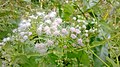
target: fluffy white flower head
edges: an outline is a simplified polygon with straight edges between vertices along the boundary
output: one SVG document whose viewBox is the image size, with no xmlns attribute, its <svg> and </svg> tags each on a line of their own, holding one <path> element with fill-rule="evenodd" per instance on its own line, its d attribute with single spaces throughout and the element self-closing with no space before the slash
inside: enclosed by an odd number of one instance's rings
<svg viewBox="0 0 120 67">
<path fill-rule="evenodd" d="M 56 30 L 57 31 L 53 32 L 53 35 L 56 36 L 60 35 L 60 31 Z"/>
<path fill-rule="evenodd" d="M 28 36 L 26 34 L 24 37 L 23 35 L 23 39 L 24 41 L 28 39 Z"/>
<path fill-rule="evenodd" d="M 49 26 L 45 26 L 44 29 L 44 31 L 50 30 L 50 27 Z"/>
<path fill-rule="evenodd" d="M 51 12 L 47 15 L 51 18 L 57 17 L 56 16 L 56 12 L 54 10 L 53 12 Z"/>
<path fill-rule="evenodd" d="M 68 33 L 68 31 L 64 28 L 61 30 L 62 34 L 67 35 Z"/>
<path fill-rule="evenodd" d="M 36 49 L 42 49 L 46 48 L 46 45 L 43 43 L 38 44 L 40 43 L 36 43 L 35 46 Z"/>
<path fill-rule="evenodd" d="M 56 31 L 57 30 L 57 26 L 51 26 L 50 28 L 51 30 Z"/>
<path fill-rule="evenodd" d="M 60 18 L 56 18 L 54 22 L 58 23 L 58 24 L 62 23 L 62 19 Z"/>
<path fill-rule="evenodd" d="M 40 43 L 40 45 L 38 42 L 36 45 L 35 43 L 35 48 L 38 52 L 42 54 L 47 52 L 47 49 L 45 44 L 44 43 Z"/>
<path fill-rule="evenodd" d="M 44 21 L 46 22 L 45 23 L 51 24 L 52 21 L 49 19 Z"/>
<path fill-rule="evenodd" d="M 41 35 L 43 29 L 43 25 L 40 25 L 37 29 L 36 31 L 38 35 Z"/>
<path fill-rule="evenodd" d="M 25 34 L 25 32 L 20 32 L 20 34 L 19 32 L 20 36 L 24 36 Z"/>
<path fill-rule="evenodd" d="M 55 43 L 51 40 L 47 40 L 47 45 L 49 46 L 51 46 Z"/>
<path fill-rule="evenodd" d="M 51 33 L 51 30 L 49 29 L 44 32 L 48 35 L 52 34 Z"/>
<path fill-rule="evenodd" d="M 75 28 L 73 27 L 71 27 L 70 30 L 71 32 L 75 32 Z"/>
<path fill-rule="evenodd" d="M 82 39 L 81 38 L 77 40 L 77 43 L 82 46 L 83 46 Z"/>
<path fill-rule="evenodd" d="M 78 34 L 82 33 L 81 32 L 79 29 L 75 29 L 75 32 Z"/>
<path fill-rule="evenodd" d="M 78 37 L 74 34 L 71 34 L 71 38 L 74 39 Z"/>
<path fill-rule="evenodd" d="M 32 36 L 32 32 L 28 32 L 29 37 L 31 34 Z"/>
</svg>

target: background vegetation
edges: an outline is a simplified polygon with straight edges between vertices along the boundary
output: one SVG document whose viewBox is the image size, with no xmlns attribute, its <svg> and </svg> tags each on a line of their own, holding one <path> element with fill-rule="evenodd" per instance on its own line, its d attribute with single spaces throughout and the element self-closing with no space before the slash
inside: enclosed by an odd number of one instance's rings
<svg viewBox="0 0 120 67">
<path fill-rule="evenodd" d="M 103 30 L 101 38 L 97 38 L 97 34 L 96 34 L 89 36 L 90 42 L 88 47 L 83 48 L 79 49 L 82 51 L 83 49 L 82 55 L 83 53 L 82 59 L 80 62 L 85 65 L 86 64 L 91 67 L 100 67 L 104 66 L 109 67 L 120 67 L 120 1 L 118 0 L 0 0 L 0 42 L 2 42 L 3 38 L 12 35 L 12 31 L 13 29 L 18 27 L 18 25 L 20 22 L 21 18 L 27 18 L 27 16 L 41 10 L 42 11 L 44 10 L 49 12 L 50 11 L 56 9 L 58 9 L 59 16 L 65 21 L 72 21 L 71 18 L 77 15 L 80 15 L 84 17 L 85 19 L 85 20 L 89 21 L 89 19 L 93 18 L 101 25 L 101 29 Z M 52 60 L 50 61 L 45 61 L 48 62 L 54 62 L 56 58 L 57 58 L 55 54 L 52 53 L 47 56 L 51 56 L 48 58 Z M 92 61 L 90 60 L 90 62 L 86 62 L 90 59 L 86 59 L 88 56 L 84 51 L 88 51 L 88 55 L 90 51 L 92 55 Z M 68 60 L 64 60 L 63 67 L 69 66 L 70 62 L 72 63 L 71 60 L 67 59 Z M 75 53 L 69 53 L 69 52 L 66 54 L 70 56 L 67 58 L 74 58 Z M 1 61 L 6 59 L 2 58 L 2 51 L 5 51 L 1 49 L 1 50 Z M 23 55 L 17 55 L 22 57 L 19 58 L 25 59 L 26 57 Z M 27 60 L 23 60 L 23 66 L 23 67 L 27 67 L 24 63 Z M 36 64 L 37 63 L 28 62 L 32 65 Z M 81 52 L 77 52 L 80 54 L 81 54 Z M 31 60 L 34 59 L 33 57 Z M 38 66 L 33 66 L 36 67 Z M 22 63 L 21 64 L 22 66 Z"/>
</svg>

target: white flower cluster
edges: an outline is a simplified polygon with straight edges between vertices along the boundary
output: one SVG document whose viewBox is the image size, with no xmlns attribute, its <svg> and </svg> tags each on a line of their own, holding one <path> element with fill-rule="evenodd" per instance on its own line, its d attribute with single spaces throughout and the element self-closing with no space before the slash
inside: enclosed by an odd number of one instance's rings
<svg viewBox="0 0 120 67">
<path fill-rule="evenodd" d="M 36 51 L 37 51 L 42 54 L 46 53 L 48 49 L 47 47 L 49 47 L 53 45 L 55 43 L 51 40 L 47 40 L 47 42 L 45 43 L 36 43 L 35 46 Z"/>
<path fill-rule="evenodd" d="M 87 27 L 89 23 L 86 21 L 85 20 L 82 16 L 78 15 L 77 17 L 73 17 L 73 21 L 75 21 L 69 25 L 65 25 L 66 22 L 64 21 L 59 17 L 57 17 L 57 13 L 55 11 L 51 11 L 51 12 L 46 14 L 45 12 L 37 12 L 36 15 L 33 15 L 29 16 L 28 20 L 25 20 L 25 19 L 20 22 L 18 28 L 13 30 L 13 34 L 14 33 L 16 34 L 12 36 L 13 40 L 15 37 L 15 40 L 20 41 L 24 43 L 27 40 L 31 41 L 29 39 L 29 38 L 32 34 L 33 33 L 37 34 L 38 37 L 40 37 L 44 35 L 44 37 L 45 41 L 41 41 L 34 44 L 36 45 L 34 46 L 36 50 L 42 54 L 46 53 L 49 48 L 50 47 L 55 45 L 59 45 L 59 41 L 55 39 L 60 37 L 67 38 L 67 37 L 72 39 L 71 40 L 75 41 L 72 44 L 74 48 L 78 43 L 78 45 L 83 46 L 84 46 L 82 39 L 84 38 L 84 39 L 88 37 L 89 35 L 89 33 L 93 33 L 98 29 L 94 27 L 91 27 L 88 31 Z M 4 44 L 3 43 L 9 41 L 11 39 L 9 36 L 8 38 L 4 38 L 2 43 L 0 43 L 0 44 Z M 92 20 L 91 24 L 97 24 L 97 22 L 93 21 Z M 67 48 L 67 45 L 62 46 L 65 48 Z M 31 27 L 33 26 L 38 26 L 36 27 Z M 78 22 L 76 23 L 78 24 L 74 23 L 74 22 Z M 31 31 L 31 29 L 33 30 L 35 31 Z M 37 21 L 32 21 L 35 20 Z M 32 25 L 33 24 L 35 25 Z"/>
<path fill-rule="evenodd" d="M 37 33 L 39 37 L 43 35 L 44 34 L 46 34 L 46 36 L 55 37 L 61 36 L 64 37 L 68 35 L 71 35 L 69 36 L 73 39 L 76 39 L 77 44 L 81 45 L 82 47 L 83 45 L 81 37 L 78 36 L 81 35 L 81 31 L 80 28 L 78 28 L 74 26 L 73 27 L 69 26 L 68 25 L 68 29 L 67 27 L 63 27 L 64 23 L 62 19 L 58 17 L 57 18 L 57 13 L 54 11 L 52 11 L 46 14 L 44 13 L 46 12 L 38 12 L 37 13 L 36 12 L 37 16 L 33 15 L 30 16 L 31 19 L 37 19 L 35 20 L 40 19 L 41 19 L 40 23 L 35 24 L 37 25 L 36 33 Z M 36 49 L 41 53 L 45 53 L 47 51 L 47 47 L 45 47 L 45 45 L 50 46 L 51 46 L 55 43 L 52 41 L 48 38 L 48 39 L 45 44 L 43 41 L 42 45 L 37 43 L 38 44 L 35 44 Z M 72 18 L 79 23 L 82 22 L 86 22 L 84 20 L 80 20 L 75 17 Z M 82 28 L 86 29 L 86 25 L 83 25 Z M 44 49 L 39 47 L 40 46 L 44 46 Z M 25 40 L 28 38 L 26 37 L 23 39 Z M 54 40 L 54 37 L 52 40 L 56 41 L 57 42 L 59 41 Z M 79 42 L 79 39 L 81 39 L 81 42 Z M 79 15 L 78 17 L 80 17 Z M 86 35 L 87 37 L 87 34 Z"/>
<path fill-rule="evenodd" d="M 36 31 L 38 35 L 41 35 L 45 33 L 46 35 L 50 35 L 54 36 L 52 35 L 56 36 L 60 35 L 60 30 L 59 32 L 58 28 L 62 22 L 62 19 L 57 17 L 56 16 L 56 12 L 52 11 L 54 12 L 51 11 L 51 12 L 45 15 L 45 14 L 44 12 L 44 16 L 39 15 L 43 13 L 41 12 L 40 14 L 40 11 L 38 16 L 42 17 L 43 18 L 42 21 L 43 19 L 43 24 L 38 25 L 38 27 Z M 38 12 L 37 13 L 38 15 Z"/>
<path fill-rule="evenodd" d="M 29 30 L 31 26 L 31 22 L 30 24 L 31 20 L 30 19 L 28 20 L 24 20 L 26 19 L 22 20 L 19 24 L 18 28 L 13 30 L 13 33 L 17 33 L 19 34 L 15 37 L 17 37 L 16 40 L 20 40 L 22 42 L 26 41 L 31 34 L 32 36 L 32 32 L 29 31 Z"/>
<path fill-rule="evenodd" d="M 38 44 L 37 42 L 35 45 L 35 49 L 42 54 L 46 53 L 47 51 L 47 49 L 46 44 L 42 43 Z"/>
</svg>

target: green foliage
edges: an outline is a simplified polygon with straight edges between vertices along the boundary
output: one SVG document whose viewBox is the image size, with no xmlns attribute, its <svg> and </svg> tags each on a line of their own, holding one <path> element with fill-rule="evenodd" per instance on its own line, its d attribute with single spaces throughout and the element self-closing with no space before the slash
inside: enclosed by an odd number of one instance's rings
<svg viewBox="0 0 120 67">
<path fill-rule="evenodd" d="M 108 44 L 105 45 L 96 47 L 95 46 L 94 52 L 104 61 L 106 61 L 106 57 L 108 56 Z M 103 64 L 97 57 L 93 56 L 94 62 L 95 67 L 99 67 L 103 66 Z"/>
<path fill-rule="evenodd" d="M 6 0 L 1 0 L 0 3 L 0 42 L 2 42 L 2 39 L 13 35 L 13 29 L 17 28 L 22 19 L 28 19 L 29 14 L 30 15 L 34 15 L 36 11 L 43 11 L 47 12 L 54 11 L 58 12 L 58 17 L 62 18 L 65 24 L 63 27 L 65 27 L 70 24 L 77 25 L 80 27 L 79 25 L 82 25 L 82 22 L 78 23 L 75 21 L 81 19 L 88 23 L 87 28 L 87 30 L 97 28 L 97 32 L 93 33 L 89 33 L 88 37 L 85 37 L 84 34 L 86 32 L 81 32 L 80 36 L 77 37 L 83 37 L 83 42 L 85 46 L 81 46 L 77 44 L 77 47 L 72 47 L 71 44 L 76 40 L 74 39 L 69 38 L 70 35 L 69 35 L 65 37 L 57 37 L 56 40 L 60 42 L 55 46 L 48 49 L 48 53 L 42 55 L 42 54 L 36 52 L 34 47 L 36 42 L 37 43 L 42 42 L 46 42 L 47 38 L 55 39 L 55 37 L 47 36 L 43 35 L 39 36 L 36 34 L 36 30 L 39 23 L 40 22 L 44 22 L 40 20 L 42 18 L 35 19 L 37 20 L 32 20 L 32 25 L 35 25 L 29 30 L 33 32 L 31 36 L 29 36 L 30 39 L 24 43 L 22 43 L 16 40 L 17 41 L 11 42 L 13 41 L 8 42 L 3 46 L 2 47 L 0 43 L 0 67 L 2 64 L 3 58 L 7 63 L 8 67 L 10 66 L 13 67 L 105 67 L 119 67 L 120 65 L 120 58 L 119 60 L 120 54 L 120 26 L 120 13 L 119 0 L 86 0 L 74 1 L 70 1 L 62 0 L 61 1 L 57 0 Z M 92 24 L 92 21 L 97 22 L 98 26 L 96 24 Z M 70 19 L 76 16 L 76 20 Z M 9 61 L 9 58 L 11 58 L 11 61 Z M 80 15 L 80 18 L 77 16 Z"/>
</svg>

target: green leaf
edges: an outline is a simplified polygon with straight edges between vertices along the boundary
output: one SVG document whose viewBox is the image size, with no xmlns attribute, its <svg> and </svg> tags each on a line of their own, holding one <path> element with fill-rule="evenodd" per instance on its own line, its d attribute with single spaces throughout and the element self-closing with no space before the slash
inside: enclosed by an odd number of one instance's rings
<svg viewBox="0 0 120 67">
<path fill-rule="evenodd" d="M 29 59 L 30 66 L 33 67 L 37 67 L 38 66 L 38 62 L 37 64 L 36 59 L 38 59 L 38 56 L 31 56 Z"/>
<path fill-rule="evenodd" d="M 57 64 L 56 61 L 57 59 L 58 61 L 58 56 L 53 53 L 49 53 L 48 56 L 49 61 L 53 64 Z"/>
<path fill-rule="evenodd" d="M 70 16 L 72 15 L 74 11 L 74 7 L 69 3 L 70 4 L 65 4 L 63 7 L 63 14 L 62 18 L 65 20 L 70 20 Z"/>
<path fill-rule="evenodd" d="M 101 21 L 100 23 L 102 28 L 103 28 L 104 31 L 109 32 L 113 32 L 112 28 L 111 28 L 107 22 Z"/>
<path fill-rule="evenodd" d="M 77 56 L 75 53 L 71 52 L 67 52 L 67 58 L 76 58 Z"/>
<path fill-rule="evenodd" d="M 113 60 L 108 57 L 106 57 L 106 60 L 113 65 L 111 66 L 113 67 L 117 67 L 117 65 Z"/>
<path fill-rule="evenodd" d="M 17 63 L 21 64 L 25 64 L 29 62 L 29 61 L 26 55 L 18 55 L 20 56 L 16 56 L 15 59 L 18 59 L 18 62 Z"/>
<path fill-rule="evenodd" d="M 104 61 L 106 61 L 106 56 L 108 56 L 108 44 L 104 44 L 106 45 L 102 45 L 94 48 L 94 52 Z M 103 64 L 97 57 L 93 56 L 94 64 L 95 67 L 102 67 L 103 65 Z"/>
<path fill-rule="evenodd" d="M 85 64 L 83 65 L 88 67 L 90 64 L 90 60 L 87 53 L 84 51 L 79 51 L 77 57 L 78 55 L 78 57 L 80 61 L 80 63 Z"/>
<path fill-rule="evenodd" d="M 17 61 L 13 63 L 18 63 L 20 66 L 25 67 L 37 67 L 38 66 L 38 62 L 37 64 L 36 59 L 40 58 L 37 56 L 32 56 L 28 58 L 26 55 L 18 55 L 20 56 L 16 56 L 15 59 L 16 61 L 17 59 Z"/>
<path fill-rule="evenodd" d="M 77 52 L 67 52 L 67 58 L 77 58 L 78 62 L 84 64 L 84 66 L 89 66 L 90 63 L 88 55 L 85 51 L 79 51 Z"/>
</svg>

